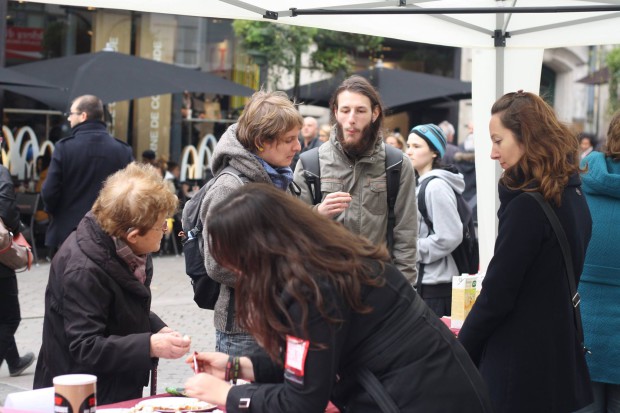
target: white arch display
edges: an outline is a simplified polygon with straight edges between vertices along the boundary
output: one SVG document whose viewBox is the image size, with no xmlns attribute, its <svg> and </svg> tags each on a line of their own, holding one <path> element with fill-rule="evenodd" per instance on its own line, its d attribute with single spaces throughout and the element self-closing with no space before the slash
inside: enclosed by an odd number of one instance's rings
<svg viewBox="0 0 620 413">
<path fill-rule="evenodd" d="M 206 178 L 206 170 L 211 168 L 212 156 L 214 150 L 217 143 L 215 136 L 211 134 L 206 134 L 201 140 L 197 148 L 192 145 L 184 147 L 181 158 L 181 167 L 180 178 L 181 182 L 185 181 L 189 179 L 196 180 L 201 180 Z"/>
<path fill-rule="evenodd" d="M 36 134 L 32 128 L 28 126 L 21 127 L 17 132 L 16 137 L 8 127 L 3 126 L 3 135 L 6 141 L 7 149 L 2 149 L 2 162 L 9 170 L 12 176 L 16 176 L 20 180 L 38 180 L 38 175 L 36 169 L 36 160 L 39 155 L 46 152 L 52 153 L 54 149 L 54 144 L 50 141 L 45 141 L 40 147 Z M 28 154 L 30 150 L 31 156 L 30 160 L 28 160 Z"/>
</svg>

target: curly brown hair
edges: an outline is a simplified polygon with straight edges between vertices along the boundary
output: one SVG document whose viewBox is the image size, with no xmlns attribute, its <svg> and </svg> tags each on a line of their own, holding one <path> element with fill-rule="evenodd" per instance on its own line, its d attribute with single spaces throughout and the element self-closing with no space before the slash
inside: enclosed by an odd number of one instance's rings
<svg viewBox="0 0 620 413">
<path fill-rule="evenodd" d="M 382 285 L 383 279 L 375 276 L 378 270 L 375 263 L 380 262 L 379 268 L 390 258 L 385 246 L 375 246 L 365 239 L 352 233 L 336 222 L 321 216 L 299 200 L 268 184 L 248 184 L 242 186 L 225 200 L 213 207 L 207 225 L 210 252 L 217 263 L 238 275 L 235 287 L 235 303 L 239 323 L 253 335 L 274 361 L 278 361 L 281 346 L 287 334 L 307 336 L 309 306 L 314 305 L 327 322 L 334 323 L 341 321 L 328 314 L 331 301 L 323 296 L 321 288 L 326 282 L 334 286 L 353 311 L 364 313 L 371 311 L 362 301 L 361 293 L 362 285 Z M 301 313 L 301 325 L 295 325 L 287 309 L 290 304 L 284 296 L 288 297 L 299 305 Z M 311 343 L 321 349 L 325 343 Z"/>
<path fill-rule="evenodd" d="M 613 115 L 609 125 L 607 136 L 607 140 L 604 151 L 606 157 L 608 157 L 616 161 L 620 161 L 620 111 L 616 111 Z"/>
<path fill-rule="evenodd" d="M 561 203 L 561 195 L 571 176 L 579 171 L 579 144 L 576 134 L 570 131 L 568 127 L 559 121 L 552 108 L 541 98 L 537 95 L 529 92 L 518 91 L 505 94 L 494 103 L 491 110 L 492 115 L 498 114 L 503 126 L 511 131 L 519 143 L 523 145 L 524 154 L 515 165 L 505 170 L 500 182 L 511 190 L 540 191 L 547 201 L 553 201 L 558 207 Z"/>
<path fill-rule="evenodd" d="M 133 162 L 123 169 L 115 173 L 107 178 L 101 191 L 92 208 L 93 213 L 102 229 L 109 235 L 119 237 L 124 236 L 130 228 L 139 229 L 141 236 L 155 225 L 160 215 L 173 216 L 178 206 L 178 199 L 167 187 L 159 170 L 151 165 Z"/>
</svg>

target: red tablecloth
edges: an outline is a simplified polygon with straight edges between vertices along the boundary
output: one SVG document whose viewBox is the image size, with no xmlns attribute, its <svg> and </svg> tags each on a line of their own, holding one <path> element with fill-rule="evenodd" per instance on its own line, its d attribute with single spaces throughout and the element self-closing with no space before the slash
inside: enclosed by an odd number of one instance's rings
<svg viewBox="0 0 620 413">
<path fill-rule="evenodd" d="M 164 394 L 160 394 L 153 396 L 136 399 L 105 405 L 100 405 L 96 407 L 99 409 L 124 408 L 130 408 L 136 405 L 139 401 L 150 399 L 164 397 L 169 397 L 170 395 L 166 393 Z M 325 411 L 325 413 L 339 413 L 339 410 L 332 404 L 330 402 Z M 225 411 L 224 407 L 220 407 L 221 410 Z"/>
<path fill-rule="evenodd" d="M 165 397 L 170 397 L 170 394 L 164 393 L 165 394 L 160 394 L 153 396 L 135 399 L 104 405 L 98 405 L 97 408 L 100 409 L 124 408 L 130 408 L 135 406 L 140 401 L 149 399 Z"/>
</svg>

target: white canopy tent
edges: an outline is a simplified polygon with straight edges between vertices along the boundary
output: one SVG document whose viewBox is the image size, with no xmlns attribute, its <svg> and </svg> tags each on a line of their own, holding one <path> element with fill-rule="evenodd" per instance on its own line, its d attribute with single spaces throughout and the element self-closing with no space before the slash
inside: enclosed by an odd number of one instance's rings
<svg viewBox="0 0 620 413">
<path fill-rule="evenodd" d="M 264 16 L 282 23 L 373 35 L 425 43 L 473 49 L 472 80 L 473 121 L 475 125 L 487 125 L 490 118 L 489 112 L 493 102 L 505 92 L 521 89 L 538 93 L 544 48 L 606 44 L 620 44 L 620 1 L 616 0 L 478 0 L 262 0 L 186 0 L 173 2 L 168 0 L 35 0 L 42 3 L 130 10 L 157 13 L 237 19 L 261 20 Z M 496 234 L 497 182 L 502 170 L 488 156 L 491 146 L 486 126 L 476 128 L 476 159 L 481 270 L 485 271 L 492 254 Z"/>
</svg>

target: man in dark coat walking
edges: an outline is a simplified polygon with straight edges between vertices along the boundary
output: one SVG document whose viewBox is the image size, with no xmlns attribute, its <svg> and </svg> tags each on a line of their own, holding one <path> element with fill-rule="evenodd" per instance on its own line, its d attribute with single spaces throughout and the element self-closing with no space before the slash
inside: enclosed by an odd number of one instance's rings
<svg viewBox="0 0 620 413">
<path fill-rule="evenodd" d="M 133 159 L 131 147 L 125 143 L 112 137 L 107 131 L 104 121 L 103 104 L 97 96 L 85 95 L 77 98 L 73 101 L 68 118 L 72 128 L 72 135 L 56 143 L 46 180 L 42 188 L 42 197 L 46 211 L 51 214 L 52 219 L 46 234 L 45 244 L 51 249 L 50 256 L 56 251 L 92 206 L 106 178 L 111 174 L 127 166 Z"/>
</svg>

